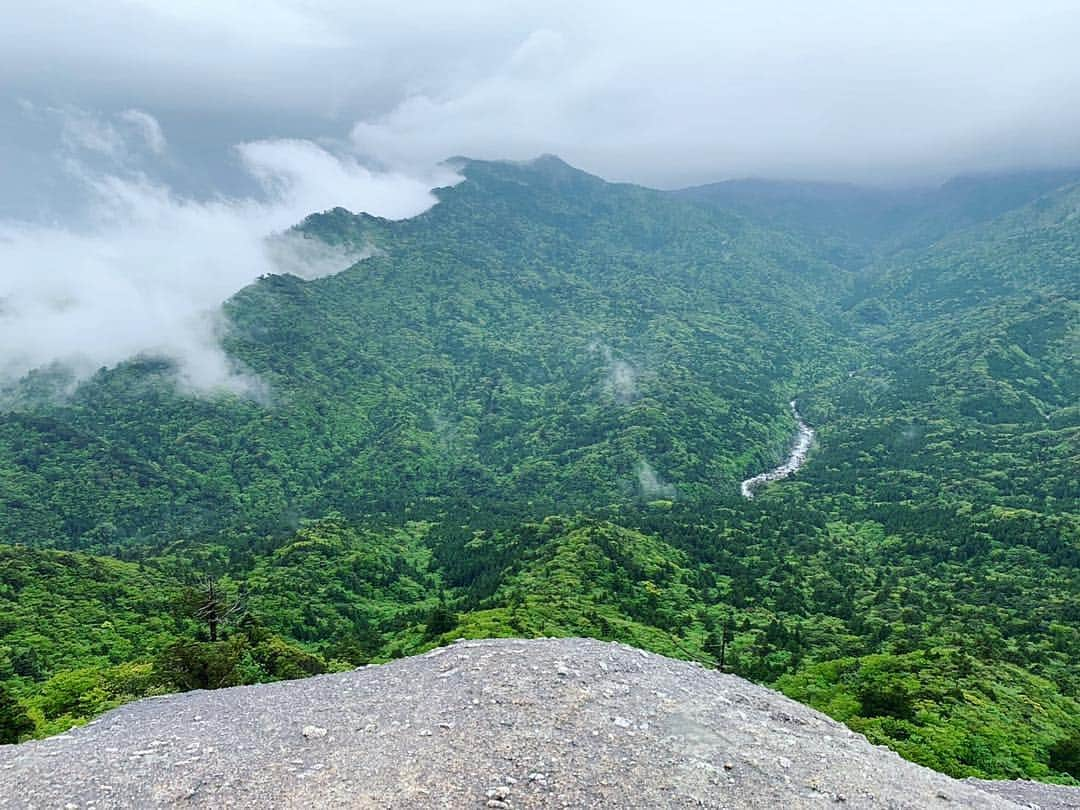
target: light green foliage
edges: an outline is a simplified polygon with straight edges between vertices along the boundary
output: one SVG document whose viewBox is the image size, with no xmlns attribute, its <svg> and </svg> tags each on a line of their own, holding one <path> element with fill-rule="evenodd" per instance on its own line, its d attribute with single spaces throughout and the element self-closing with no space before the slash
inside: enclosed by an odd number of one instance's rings
<svg viewBox="0 0 1080 810">
<path fill-rule="evenodd" d="M 1008 664 L 989 666 L 957 648 L 932 648 L 926 651 L 899 655 L 880 654 L 854 659 L 842 659 L 812 666 L 799 673 L 782 677 L 776 685 L 790 696 L 819 708 L 880 744 L 888 744 L 903 755 L 957 777 L 1008 778 L 1055 778 L 1068 782 L 1066 770 L 1049 766 L 1047 752 L 1080 733 L 1080 702 L 1060 694 L 1051 683 Z"/>
<path fill-rule="evenodd" d="M 40 685 L 26 702 L 36 726 L 36 734 L 42 736 L 63 731 L 109 709 L 128 701 L 165 691 L 155 682 L 153 668 L 149 663 L 126 663 L 110 667 L 87 667 L 59 672 Z"/>
<path fill-rule="evenodd" d="M 310 236 L 378 247 L 378 254 L 337 275 L 308 283 L 291 276 L 271 276 L 240 292 L 227 306 L 229 351 L 271 389 L 268 405 L 227 396 L 194 398 L 175 391 L 167 363 L 143 359 L 97 375 L 68 399 L 0 415 L 0 530 L 8 541 L 126 554 L 138 545 L 225 531 L 255 539 L 300 516 L 393 514 L 437 500 L 455 508 L 468 499 L 496 500 L 533 518 L 633 497 L 657 498 L 639 485 L 638 470 L 645 461 L 685 499 L 737 491 L 738 480 L 781 455 L 791 427 L 785 401 L 846 351 L 829 335 L 833 303 L 850 284 L 849 274 L 813 257 L 798 243 L 758 229 L 732 216 L 701 210 L 647 189 L 609 185 L 553 160 L 527 167 L 471 163 L 464 183 L 440 192 L 442 203 L 414 220 L 387 222 L 338 210 L 311 217 L 301 226 Z"/>
</svg>

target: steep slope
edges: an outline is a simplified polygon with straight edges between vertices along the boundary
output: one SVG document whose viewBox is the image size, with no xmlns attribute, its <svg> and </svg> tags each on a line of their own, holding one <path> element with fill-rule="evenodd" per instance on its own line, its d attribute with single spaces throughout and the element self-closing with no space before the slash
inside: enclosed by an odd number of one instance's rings
<svg viewBox="0 0 1080 810">
<path fill-rule="evenodd" d="M 870 349 L 866 362 L 852 369 L 847 378 L 808 403 L 809 413 L 823 420 L 822 441 L 830 453 L 815 470 L 814 480 L 823 488 L 873 493 L 876 500 L 932 500 L 944 487 L 954 499 L 1048 512 L 1075 512 L 1080 486 L 1075 474 L 1080 458 L 1080 213 L 1080 186 L 1066 186 L 1034 203 L 974 229 L 958 232 L 923 252 L 905 254 L 876 267 L 864 279 L 851 308 L 856 327 Z M 874 446 L 885 451 L 859 465 L 858 482 L 853 481 L 858 456 Z M 844 418 L 829 422 L 830 413 Z"/>
<path fill-rule="evenodd" d="M 595 807 L 708 807 L 751 808 L 848 806 L 910 808 L 954 807 L 1007 808 L 1021 805 L 904 761 L 816 712 L 748 682 L 619 645 L 571 640 L 466 642 L 389 665 L 301 681 L 161 698 L 130 705 L 64 737 L 0 749 L 0 807 L 87 805 L 102 807 L 160 806 L 331 807 Z M 1027 799 L 1073 801 L 1078 789 L 1017 786 Z"/>
<path fill-rule="evenodd" d="M 376 250 L 376 255 L 333 277 L 308 282 L 289 276 L 265 278 L 228 302 L 228 351 L 268 387 L 268 402 L 181 396 L 170 386 L 167 365 L 146 360 L 103 372 L 79 388 L 68 402 L 0 416 L 0 533 L 9 541 L 119 552 L 125 546 L 228 529 L 256 536 L 335 509 L 350 516 L 494 501 L 517 513 L 543 514 L 641 498 L 737 495 L 737 482 L 782 451 L 791 427 L 785 403 L 803 386 L 841 368 L 830 319 L 849 280 L 842 271 L 811 256 L 799 242 L 643 188 L 608 184 L 551 157 L 524 164 L 465 162 L 463 183 L 439 192 L 441 203 L 417 219 L 396 223 L 336 211 L 310 218 L 301 229 L 309 236 Z"/>
<path fill-rule="evenodd" d="M 798 234 L 823 255 L 827 255 L 841 266 L 858 269 L 868 263 L 876 250 L 895 236 L 926 194 L 925 190 L 884 189 L 868 188 L 847 184 L 744 179 L 734 180 L 677 190 L 672 195 L 712 208 L 737 214 L 777 229 Z"/>
</svg>

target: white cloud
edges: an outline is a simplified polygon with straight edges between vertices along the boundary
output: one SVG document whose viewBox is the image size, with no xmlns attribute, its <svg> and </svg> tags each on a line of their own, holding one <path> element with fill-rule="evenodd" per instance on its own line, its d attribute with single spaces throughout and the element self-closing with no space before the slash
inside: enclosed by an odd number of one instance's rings
<svg viewBox="0 0 1080 810">
<path fill-rule="evenodd" d="M 74 159 L 84 160 L 102 157 L 118 165 L 127 164 L 144 152 L 154 156 L 162 156 L 168 147 L 161 125 L 154 116 L 142 110 L 129 108 L 112 117 L 105 116 L 71 105 L 58 106 L 38 105 L 26 99 L 20 99 L 18 106 L 25 117 L 58 128 L 63 153 L 57 156 L 70 163 Z"/>
<path fill-rule="evenodd" d="M 610 397 L 618 404 L 623 405 L 630 403 L 639 397 L 638 380 L 640 373 L 638 369 L 630 363 L 620 358 L 616 358 L 611 348 L 597 340 L 592 340 L 588 346 L 588 351 L 593 355 L 598 353 L 602 356 L 605 366 L 602 386 L 605 396 Z"/>
<path fill-rule="evenodd" d="M 268 141 L 238 146 L 244 164 L 268 190 L 265 199 L 187 199 L 141 173 L 129 170 L 100 172 L 74 160 L 73 189 L 85 194 L 90 223 L 81 228 L 11 222 L 0 222 L 0 373 L 10 377 L 53 362 L 62 362 L 82 375 L 142 353 L 175 359 L 181 380 L 194 389 L 246 386 L 241 369 L 234 369 L 218 345 L 218 310 L 225 299 L 264 273 L 290 271 L 309 277 L 343 270 L 363 255 L 333 250 L 312 240 L 275 236 L 312 212 L 338 206 L 399 219 L 419 213 L 434 203 L 429 184 L 417 179 L 369 172 L 350 158 L 337 158 L 313 143 L 298 141 Z M 139 147 L 156 153 L 164 141 L 138 116 L 138 138 L 112 140 L 112 155 Z M 120 132 L 116 124 L 85 115 L 68 117 L 80 122 L 79 133 Z M 100 152 L 97 141 L 82 136 L 77 148 Z"/>
<path fill-rule="evenodd" d="M 355 211 L 364 211 L 393 219 L 405 218 L 419 213 L 418 202 L 423 200 L 425 209 L 435 201 L 429 189 L 454 182 L 455 175 L 450 170 L 432 169 L 430 163 L 421 173 L 377 172 L 367 169 L 350 156 L 331 154 L 313 142 L 300 140 L 268 140 L 241 144 L 236 147 L 244 165 L 272 197 L 288 200 L 289 204 L 281 213 L 295 218 L 280 228 L 292 224 L 304 215 L 327 208 L 327 199 L 334 198 L 334 204 Z"/>
<path fill-rule="evenodd" d="M 306 280 L 310 280 L 333 274 L 377 253 L 373 246 L 347 247 L 343 245 L 332 245 L 310 236 L 294 231 L 288 231 L 266 237 L 265 246 L 274 272 L 293 275 Z"/>
<path fill-rule="evenodd" d="M 134 127 L 139 133 L 144 141 L 147 148 L 155 155 L 160 155 L 164 153 L 167 145 L 165 137 L 160 124 L 155 117 L 141 110 L 133 109 L 128 109 L 119 114 L 119 119 Z"/>
<path fill-rule="evenodd" d="M 637 474 L 639 489 L 643 497 L 652 498 L 675 498 L 676 490 L 674 486 L 664 482 L 649 463 L 643 459 L 638 463 Z"/>
<path fill-rule="evenodd" d="M 361 121 L 352 128 L 351 138 L 358 151 L 398 165 L 429 164 L 451 154 L 518 159 L 532 158 L 543 152 L 568 152 L 580 134 L 573 122 L 577 112 L 587 109 L 590 98 L 601 99 L 610 72 L 591 56 L 575 52 L 565 35 L 546 29 L 533 32 L 492 73 L 444 95 L 416 94 L 405 99 L 388 114 L 373 121 Z"/>
<path fill-rule="evenodd" d="M 121 157 L 125 144 L 124 136 L 110 123 L 85 111 L 71 107 L 63 108 L 46 108 L 45 112 L 52 114 L 60 120 L 62 128 L 62 141 L 66 148 L 72 152 L 85 151 L 112 158 Z"/>
<path fill-rule="evenodd" d="M 813 5 L 773 2 L 738 11 L 725 4 L 671 3 L 604 15 L 582 11 L 575 22 L 537 29 L 520 39 L 517 47 L 463 79 L 429 85 L 402 98 L 391 110 L 364 117 L 351 131 L 356 148 L 403 166 L 451 154 L 522 159 L 550 151 L 605 177 L 670 186 L 746 175 L 823 177 L 881 182 L 903 179 L 923 181 L 959 171 L 1080 161 L 1080 111 L 1058 103 L 1065 89 L 1080 90 L 1080 62 L 1065 54 L 1070 36 L 1080 35 L 1080 18 L 1057 2 L 1039 8 L 984 2 L 971 17 L 952 6 L 919 2 L 864 12 L 837 0 Z M 1010 60 L 995 57 L 1006 48 Z"/>
</svg>

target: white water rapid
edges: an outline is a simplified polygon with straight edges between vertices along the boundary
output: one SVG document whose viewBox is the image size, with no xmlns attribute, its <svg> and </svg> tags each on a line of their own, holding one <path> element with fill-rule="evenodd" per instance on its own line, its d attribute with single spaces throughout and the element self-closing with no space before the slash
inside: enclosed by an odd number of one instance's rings
<svg viewBox="0 0 1080 810">
<path fill-rule="evenodd" d="M 789 403 L 797 425 L 797 434 L 791 450 L 784 463 L 775 468 L 744 480 L 741 484 L 741 493 L 746 498 L 751 500 L 754 496 L 754 490 L 761 485 L 788 477 L 800 469 L 806 461 L 808 452 L 814 437 L 814 431 L 803 419 L 796 406 L 794 399 Z"/>
</svg>

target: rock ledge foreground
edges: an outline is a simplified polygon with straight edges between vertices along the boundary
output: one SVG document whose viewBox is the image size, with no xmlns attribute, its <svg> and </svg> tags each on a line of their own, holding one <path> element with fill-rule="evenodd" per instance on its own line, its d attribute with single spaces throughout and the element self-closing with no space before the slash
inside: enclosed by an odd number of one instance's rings
<svg viewBox="0 0 1080 810">
<path fill-rule="evenodd" d="M 907 762 L 813 710 L 745 680 L 621 645 L 583 639 L 525 640 L 464 641 L 414 658 L 306 680 L 151 698 L 116 709 L 83 728 L 43 741 L 0 747 L 0 808 L 143 808 L 160 807 L 311 808 L 336 807 L 384 808 L 681 807 L 736 808 L 1063 808 L 1080 806 L 1080 790 L 1025 783 L 961 782 Z"/>
</svg>

